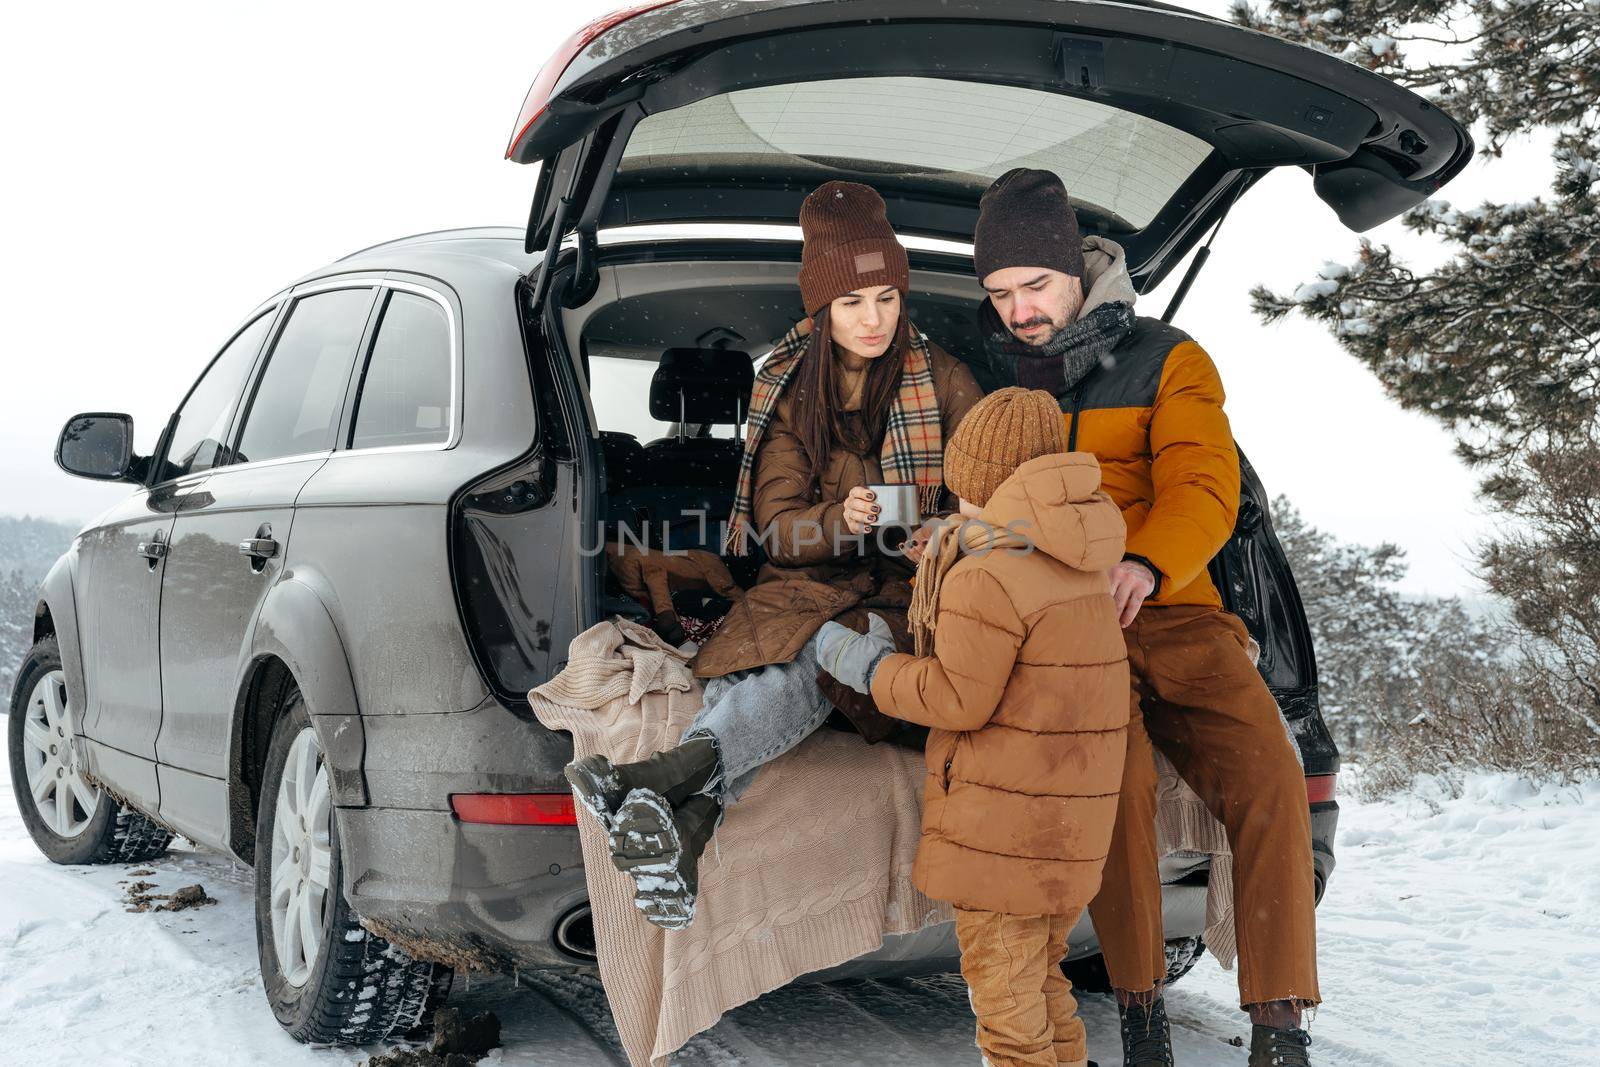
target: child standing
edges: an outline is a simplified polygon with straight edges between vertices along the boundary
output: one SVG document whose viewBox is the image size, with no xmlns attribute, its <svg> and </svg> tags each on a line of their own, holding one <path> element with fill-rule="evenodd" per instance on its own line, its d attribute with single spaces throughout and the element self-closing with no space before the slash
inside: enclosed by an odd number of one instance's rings
<svg viewBox="0 0 1600 1067">
<path fill-rule="evenodd" d="M 978 1021 L 977 1044 L 992 1067 L 1087 1066 L 1085 1032 L 1061 966 L 1070 930 L 1099 887 L 1121 783 L 1130 688 L 1125 646 L 1109 590 L 1107 570 L 1123 558 L 1125 529 L 1118 507 L 1100 490 L 1100 466 L 1091 454 L 1066 452 L 1058 403 L 1047 392 L 1008 388 L 989 395 L 967 414 L 946 448 L 944 476 L 968 521 L 936 532 L 918 567 L 910 617 L 918 655 L 895 654 L 886 640 L 829 623 L 819 636 L 819 660 L 838 680 L 872 696 L 880 712 L 929 727 L 923 825 L 914 878 L 923 893 L 955 905 L 963 971 Z"/>
</svg>

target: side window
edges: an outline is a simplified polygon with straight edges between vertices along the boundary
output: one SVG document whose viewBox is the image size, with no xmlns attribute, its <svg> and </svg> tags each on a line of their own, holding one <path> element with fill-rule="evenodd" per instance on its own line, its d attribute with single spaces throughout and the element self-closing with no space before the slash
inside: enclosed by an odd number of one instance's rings
<svg viewBox="0 0 1600 1067">
<path fill-rule="evenodd" d="M 389 295 L 363 375 L 357 397 L 351 448 L 437 444 L 448 440 L 450 433 L 451 402 L 450 323 L 443 308 L 433 300 L 399 290 Z"/>
<path fill-rule="evenodd" d="M 159 480 L 164 481 L 233 462 L 227 455 L 223 439 L 241 389 L 273 319 L 270 311 L 258 317 L 237 334 L 213 361 L 192 390 L 179 413 Z"/>
<path fill-rule="evenodd" d="M 321 451 L 332 448 L 351 367 L 372 304 L 371 288 L 337 290 L 305 296 L 294 303 L 251 399 L 238 449 L 237 462 L 244 463 Z"/>
</svg>

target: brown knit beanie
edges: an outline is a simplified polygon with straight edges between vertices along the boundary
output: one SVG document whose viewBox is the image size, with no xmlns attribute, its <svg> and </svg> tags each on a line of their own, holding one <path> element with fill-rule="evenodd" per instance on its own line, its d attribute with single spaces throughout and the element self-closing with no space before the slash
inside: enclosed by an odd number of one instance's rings
<svg viewBox="0 0 1600 1067">
<path fill-rule="evenodd" d="M 998 270 L 1014 267 L 1043 267 L 1081 278 L 1085 271 L 1080 230 L 1064 184 L 1053 172 L 1017 167 L 998 177 L 981 197 L 974 237 L 974 262 L 979 282 Z"/>
<path fill-rule="evenodd" d="M 887 219 L 885 203 L 875 189 L 856 183 L 830 180 L 807 196 L 800 211 L 799 222 L 804 239 L 799 284 L 807 316 L 813 316 L 832 300 L 858 289 L 889 285 L 909 294 L 909 267 L 906 251 L 899 243 Z"/>
<path fill-rule="evenodd" d="M 998 487 L 1022 464 L 1039 457 L 1065 451 L 1066 445 L 1062 414 L 1057 400 L 1047 391 L 1008 387 L 988 394 L 966 413 L 947 445 L 944 456 L 944 479 L 948 487 L 963 499 L 979 507 L 985 506 Z"/>
</svg>

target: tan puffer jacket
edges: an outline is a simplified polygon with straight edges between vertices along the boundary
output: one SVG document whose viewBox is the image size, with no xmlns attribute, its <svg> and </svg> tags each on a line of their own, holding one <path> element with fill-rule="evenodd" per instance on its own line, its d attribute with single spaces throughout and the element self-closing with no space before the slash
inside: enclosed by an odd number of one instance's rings
<svg viewBox="0 0 1600 1067">
<path fill-rule="evenodd" d="M 982 513 L 985 522 L 1026 535 L 1034 551 L 996 550 L 959 559 L 942 581 L 932 657 L 888 656 L 873 675 L 872 694 L 883 713 L 932 727 L 926 751 L 928 773 L 915 881 L 922 892 L 960 907 L 1018 914 L 1067 914 L 1086 906 L 1097 890 L 1112 830 L 1122 772 L 1131 691 L 1125 646 L 1109 591 L 1107 570 L 1122 558 L 1126 531 L 1118 508 L 1100 488 L 1100 466 L 1087 452 L 1049 455 L 1026 463 L 998 489 Z"/>
</svg>

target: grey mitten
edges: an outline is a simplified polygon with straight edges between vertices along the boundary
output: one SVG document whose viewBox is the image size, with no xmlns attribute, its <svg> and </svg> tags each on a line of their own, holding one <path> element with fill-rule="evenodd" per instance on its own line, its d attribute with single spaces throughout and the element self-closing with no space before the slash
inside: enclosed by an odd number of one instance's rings
<svg viewBox="0 0 1600 1067">
<path fill-rule="evenodd" d="M 864 695 L 870 694 L 872 676 L 881 660 L 896 651 L 892 630 L 880 616 L 870 614 L 868 634 L 862 634 L 833 621 L 825 622 L 814 638 L 820 667 L 840 682 Z"/>
</svg>

